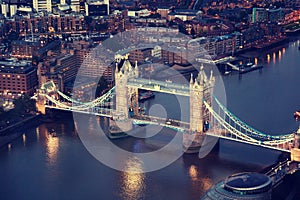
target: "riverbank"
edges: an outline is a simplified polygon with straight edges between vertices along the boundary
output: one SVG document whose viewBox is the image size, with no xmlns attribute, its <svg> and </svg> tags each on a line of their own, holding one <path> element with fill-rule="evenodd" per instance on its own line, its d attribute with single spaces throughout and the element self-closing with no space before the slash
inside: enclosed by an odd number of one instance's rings
<svg viewBox="0 0 300 200">
<path fill-rule="evenodd" d="M 0 132 L 0 147 L 1 147 L 9 143 L 22 135 L 24 130 L 37 126 L 42 123 L 41 116 L 42 115 L 38 113 L 35 115 L 33 115 L 26 118 L 11 125 L 1 129 Z"/>
</svg>

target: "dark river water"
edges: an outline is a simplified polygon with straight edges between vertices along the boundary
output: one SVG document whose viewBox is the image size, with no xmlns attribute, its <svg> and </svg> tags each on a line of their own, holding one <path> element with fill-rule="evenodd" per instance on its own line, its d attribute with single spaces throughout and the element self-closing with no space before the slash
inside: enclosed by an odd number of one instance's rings
<svg viewBox="0 0 300 200">
<path fill-rule="evenodd" d="M 228 141 L 220 140 L 218 146 L 207 156 L 200 159 L 197 154 L 184 155 L 167 167 L 154 172 L 137 174 L 128 172 L 120 172 L 104 165 L 94 158 L 85 148 L 75 130 L 71 115 L 63 114 L 55 122 L 42 124 L 36 128 L 25 130 L 21 137 L 0 149 L 0 199 L 41 199 L 45 200 L 62 199 L 108 199 L 117 200 L 153 199 L 157 200 L 162 199 L 187 200 L 197 199 L 215 183 L 231 174 L 246 171 L 258 171 L 276 162 L 280 156 L 280 152 Z M 293 111 L 300 109 L 300 95 L 299 91 L 300 81 L 300 51 L 298 51 L 299 41 L 296 40 L 285 46 L 276 48 L 269 52 L 257 54 L 246 54 L 257 58 L 258 62 L 263 62 L 264 67 L 262 72 L 256 71 L 241 76 L 234 74 L 223 77 L 226 90 L 228 109 L 245 122 L 261 131 L 276 135 L 295 131 L 299 125 L 293 118 Z M 284 182 L 274 190 L 273 199 L 300 199 L 300 177 L 300 173 L 285 178 Z M 136 145 L 141 143 L 142 139 L 124 138 L 113 142 L 125 149 L 134 149 Z M 157 94 L 153 101 L 168 101 L 163 94 Z M 59 137 L 52 137 L 48 132 L 53 128 Z"/>
</svg>

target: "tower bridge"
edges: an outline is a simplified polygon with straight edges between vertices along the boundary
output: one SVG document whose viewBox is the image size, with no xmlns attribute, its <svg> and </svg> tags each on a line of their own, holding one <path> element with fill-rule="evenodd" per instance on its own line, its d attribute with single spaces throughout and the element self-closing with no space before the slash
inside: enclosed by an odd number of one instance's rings
<svg viewBox="0 0 300 200">
<path fill-rule="evenodd" d="M 122 125 L 121 130 L 127 131 L 133 128 L 133 124 L 152 124 L 167 127 L 182 132 L 184 151 L 189 152 L 196 150 L 200 148 L 206 135 L 226 139 L 290 153 L 292 161 L 300 162 L 300 128 L 297 132 L 284 134 L 266 134 L 248 125 L 241 120 L 227 109 L 213 94 L 215 79 L 212 73 L 207 76 L 202 66 L 196 78 L 191 75 L 189 84 L 181 84 L 140 78 L 137 63 L 133 67 L 128 60 L 125 60 L 121 68 L 116 65 L 115 76 L 115 86 L 106 93 L 99 97 L 91 101 L 85 102 L 81 100 L 70 97 L 59 91 L 53 82 L 48 82 L 42 85 L 35 96 L 37 109 L 44 114 L 46 113 L 46 108 L 56 109 L 108 117 Z M 189 122 L 144 115 L 140 112 L 139 107 L 138 95 L 139 89 L 154 91 L 163 93 L 179 95 L 189 98 L 190 110 Z M 114 98 L 115 96 L 115 108 L 107 108 L 106 103 Z"/>
</svg>

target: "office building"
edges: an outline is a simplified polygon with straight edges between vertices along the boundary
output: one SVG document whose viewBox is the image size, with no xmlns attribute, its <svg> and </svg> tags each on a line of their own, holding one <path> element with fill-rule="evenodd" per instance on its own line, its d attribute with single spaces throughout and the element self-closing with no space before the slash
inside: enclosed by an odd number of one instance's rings
<svg viewBox="0 0 300 200">
<path fill-rule="evenodd" d="M 0 95 L 2 98 L 9 99 L 15 99 L 21 96 L 22 94 L 33 95 L 34 91 L 38 84 L 37 73 L 36 69 L 31 65 L 31 62 L 23 61 L 19 61 L 12 59 L 10 60 L 0 61 Z"/>
<path fill-rule="evenodd" d="M 109 0 L 97 0 L 99 1 L 88 0 L 85 4 L 85 11 L 87 16 L 104 16 L 109 15 Z"/>
<path fill-rule="evenodd" d="M 37 12 L 42 11 L 52 12 L 52 4 L 51 0 L 33 0 L 33 7 Z"/>
</svg>

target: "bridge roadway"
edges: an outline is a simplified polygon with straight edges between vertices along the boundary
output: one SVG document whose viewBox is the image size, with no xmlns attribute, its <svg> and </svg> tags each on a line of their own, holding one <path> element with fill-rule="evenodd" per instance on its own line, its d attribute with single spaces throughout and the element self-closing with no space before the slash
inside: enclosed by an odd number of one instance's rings
<svg viewBox="0 0 300 200">
<path fill-rule="evenodd" d="M 189 130 L 189 123 L 176 120 L 169 119 L 143 115 L 141 116 L 135 116 L 133 119 L 133 123 L 136 124 L 150 124 L 167 127 L 172 129 L 175 130 L 186 133 L 194 133 Z M 263 141 L 259 141 L 255 140 L 251 141 L 247 140 L 243 140 L 239 139 L 236 135 L 230 133 L 228 130 L 220 128 L 212 128 L 214 129 L 210 129 L 204 133 L 206 135 L 220 138 L 233 141 L 262 147 L 271 149 L 290 153 L 290 149 L 284 146 L 280 147 L 276 146 L 272 146 L 264 144 Z"/>
<path fill-rule="evenodd" d="M 230 112 L 216 99 L 216 101 L 219 106 L 219 114 L 205 101 L 203 103 L 211 114 L 217 124 L 213 123 L 210 124 L 210 129 L 203 134 L 226 139 L 258 146 L 264 147 L 281 151 L 290 152 L 294 138 L 294 133 L 290 134 L 275 136 L 264 134 L 252 128 L 244 123 Z M 110 97 L 113 90 L 112 88 L 109 93 L 105 94 L 93 101 L 77 105 L 72 103 L 74 99 L 67 98 L 62 95 L 63 99 L 70 101 L 68 102 L 63 102 L 58 99 L 56 95 L 48 93 L 41 93 L 40 95 L 46 98 L 45 107 L 88 114 L 107 117 L 113 117 L 114 110 L 101 107 L 100 106 L 105 103 L 105 100 Z M 189 96 L 190 90 L 187 85 L 181 85 L 174 83 L 142 79 L 129 79 L 128 84 L 133 87 L 160 92 Z M 168 119 L 158 118 L 146 116 L 142 116 L 131 119 L 135 124 L 153 124 L 171 128 L 184 133 L 195 133 L 189 129 L 189 123 Z M 44 87 L 46 91 L 52 92 L 56 91 L 53 83 Z M 224 114 L 220 113 L 221 109 Z M 227 116 L 229 120 L 226 120 Z"/>
<path fill-rule="evenodd" d="M 69 111 L 73 111 L 78 113 L 89 114 L 99 116 L 108 117 L 112 117 L 112 114 L 113 110 L 111 109 L 103 108 L 99 107 L 95 107 L 81 110 L 79 110 L 71 106 L 69 107 L 61 107 L 54 105 L 56 106 L 50 105 L 45 105 L 46 108 L 56 109 L 60 110 Z"/>
<path fill-rule="evenodd" d="M 231 61 L 236 60 L 236 57 L 230 56 L 227 57 L 214 60 L 207 59 L 203 58 L 196 58 L 196 61 L 201 63 L 214 64 L 218 64 L 226 62 L 230 62 Z"/>
<path fill-rule="evenodd" d="M 190 96 L 190 89 L 188 85 L 179 84 L 170 82 L 166 82 L 154 80 L 150 80 L 141 78 L 137 79 L 129 79 L 127 83 L 128 86 L 137 88 L 145 90 L 149 90 L 157 92 L 161 92 L 170 94 L 174 94 L 184 96 Z"/>
<path fill-rule="evenodd" d="M 188 132 L 189 130 L 189 126 L 190 126 L 188 122 L 183 122 L 178 120 L 163 118 L 152 116 L 145 115 L 141 115 L 139 116 L 135 116 L 132 118 L 134 124 L 149 124 L 161 126 L 167 127 L 181 132 Z"/>
<path fill-rule="evenodd" d="M 232 126 L 217 117 L 221 117 L 215 113 L 209 106 L 205 104 L 210 111 L 217 120 L 223 124 L 227 124 L 227 126 L 222 126 L 226 129 L 218 128 L 216 126 L 212 126 L 213 128 L 204 133 L 210 136 L 226 139 L 258 146 L 265 147 L 271 149 L 282 151 L 289 152 L 291 151 L 289 147 L 283 144 L 278 144 L 274 143 L 274 145 L 268 141 L 263 141 L 255 139 L 250 135 L 246 133 L 243 133 L 239 131 Z M 73 106 L 72 103 L 62 102 L 59 101 L 46 95 L 46 97 L 53 103 L 50 105 L 45 105 L 45 107 L 50 108 L 58 109 L 68 111 L 72 111 L 87 114 L 92 114 L 98 116 L 113 117 L 113 110 L 96 106 L 94 107 L 89 107 Z M 136 117 L 132 120 L 136 124 L 151 124 L 158 125 L 166 127 L 185 133 L 194 133 L 189 130 L 189 123 L 175 120 L 155 117 L 143 115 L 142 116 Z"/>
</svg>

